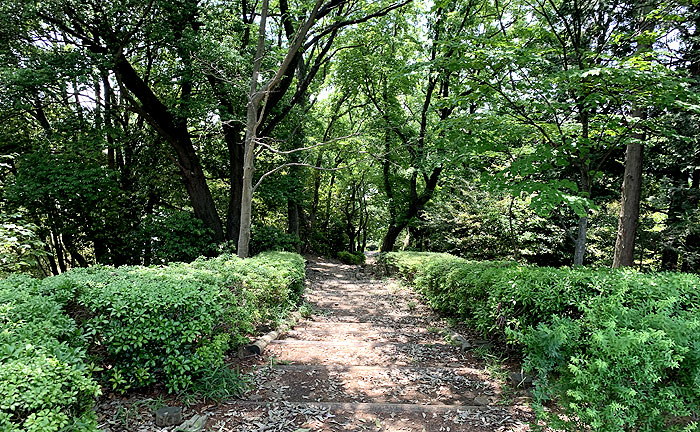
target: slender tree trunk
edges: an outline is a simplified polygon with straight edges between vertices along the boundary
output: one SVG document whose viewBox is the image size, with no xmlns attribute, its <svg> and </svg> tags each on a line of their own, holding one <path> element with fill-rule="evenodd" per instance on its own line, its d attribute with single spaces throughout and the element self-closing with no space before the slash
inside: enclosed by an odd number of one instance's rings
<svg viewBox="0 0 700 432">
<path fill-rule="evenodd" d="M 243 165 L 244 155 L 244 143 L 240 141 L 239 133 L 235 133 L 231 138 L 227 138 L 228 149 L 229 153 L 229 199 L 226 224 L 226 239 L 231 241 L 237 245 L 240 228 L 244 169 Z"/>
<path fill-rule="evenodd" d="M 241 219 L 237 253 L 240 258 L 247 258 L 249 250 L 252 204 L 254 163 L 255 155 L 254 149 L 257 138 L 257 129 L 260 124 L 260 116 L 264 115 L 267 99 L 278 86 L 292 66 L 298 57 L 307 34 L 312 26 L 316 21 L 322 0 L 317 0 L 307 19 L 297 32 L 289 47 L 285 56 L 275 74 L 261 89 L 257 90 L 258 81 L 265 45 L 265 34 L 269 0 L 263 0 L 259 31 L 255 57 L 248 96 L 245 139 L 243 183 L 241 205 Z"/>
<path fill-rule="evenodd" d="M 249 246 L 251 231 L 252 203 L 254 167 L 254 148 L 257 137 L 258 117 L 258 111 L 261 100 L 265 95 L 257 91 L 258 81 L 264 49 L 266 24 L 269 0 L 263 0 L 257 46 L 248 96 L 246 123 L 246 131 L 244 144 L 243 175 L 240 215 L 240 226 L 237 249 L 237 255 L 241 258 L 247 258 L 249 254 Z"/>
<path fill-rule="evenodd" d="M 577 233 L 577 237 L 575 243 L 574 266 L 579 266 L 583 265 L 584 258 L 586 250 L 586 241 L 588 222 L 588 215 L 579 218 L 579 221 Z M 585 209 L 587 215 L 589 210 L 587 206 Z"/>
<path fill-rule="evenodd" d="M 584 208 L 584 215 L 579 218 L 577 237 L 575 243 L 574 259 L 573 266 L 583 266 L 586 250 L 587 236 L 589 208 L 586 204 Z M 590 199 L 592 188 L 592 181 L 588 167 L 587 165 L 582 168 L 582 185 L 583 190 L 588 196 Z"/>
<path fill-rule="evenodd" d="M 642 180 L 643 142 L 646 137 L 642 131 L 632 135 L 632 141 L 627 145 L 625 159 L 625 167 L 622 188 L 619 221 L 613 261 L 613 268 L 634 265 L 634 251 L 636 236 L 639 220 Z M 648 25 L 645 21 L 648 6 L 644 6 L 639 9 L 640 19 L 640 29 L 644 30 Z M 637 105 L 632 112 L 632 117 L 641 121 L 645 116 L 644 110 Z M 650 50 L 652 45 L 648 42 L 642 43 L 640 42 L 637 47 L 637 54 Z"/>
<path fill-rule="evenodd" d="M 639 219 L 639 212 L 641 196 L 643 147 L 641 141 L 644 137 L 640 134 L 636 134 L 633 142 L 627 145 L 625 161 L 625 169 L 621 197 L 621 206 L 613 264 L 615 268 L 623 266 L 634 266 L 634 252 L 635 240 Z M 640 112 L 634 116 L 641 116 Z"/>
</svg>

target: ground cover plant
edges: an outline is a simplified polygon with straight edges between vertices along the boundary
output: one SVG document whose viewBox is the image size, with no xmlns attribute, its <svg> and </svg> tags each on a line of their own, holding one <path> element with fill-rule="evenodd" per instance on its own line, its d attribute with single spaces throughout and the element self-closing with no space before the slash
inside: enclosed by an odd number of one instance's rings
<svg viewBox="0 0 700 432">
<path fill-rule="evenodd" d="M 25 277 L 13 277 L 0 281 L 0 321 L 3 325 L 0 342 L 0 395 L 0 430 L 40 431 L 59 430 L 70 425 L 74 430 L 94 430 L 95 422 L 92 406 L 99 391 L 98 380 L 112 391 L 123 392 L 156 384 L 163 385 L 168 392 L 196 390 L 199 378 L 212 380 L 212 371 L 223 370 L 225 352 L 246 340 L 256 326 L 274 320 L 296 305 L 300 297 L 304 278 L 304 260 L 297 254 L 271 251 L 246 260 L 229 255 L 164 266 L 114 268 L 101 266 L 72 270 L 59 276 L 38 280 Z"/>
<path fill-rule="evenodd" d="M 418 253 L 388 253 L 381 258 L 384 265 L 396 271 L 422 293 L 435 309 L 462 319 L 484 334 L 502 338 L 521 347 L 524 354 L 524 368 L 537 375 L 535 395 L 538 414 L 551 426 L 571 430 L 590 430 L 611 431 L 628 430 L 695 429 L 692 419 L 700 412 L 700 279 L 694 275 L 675 273 L 644 274 L 631 270 L 539 267 L 519 265 L 513 262 L 475 262 L 444 254 Z M 545 408 L 550 400 L 558 407 L 551 410 Z"/>
</svg>

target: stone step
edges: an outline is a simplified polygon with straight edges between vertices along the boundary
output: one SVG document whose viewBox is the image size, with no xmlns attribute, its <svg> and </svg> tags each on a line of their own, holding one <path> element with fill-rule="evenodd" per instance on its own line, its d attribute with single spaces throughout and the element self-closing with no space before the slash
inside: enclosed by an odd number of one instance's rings
<svg viewBox="0 0 700 432">
<path fill-rule="evenodd" d="M 238 401 L 225 404 L 224 413 L 211 415 L 206 427 L 212 430 L 234 430 L 238 432 L 251 432 L 263 430 L 286 431 L 304 430 L 326 432 L 335 431 L 386 431 L 419 432 L 431 431 L 472 432 L 517 431 L 526 430 L 526 424 L 517 419 L 528 415 L 523 407 L 506 408 L 489 406 L 427 405 L 374 403 L 349 403 L 331 402 L 309 403 L 273 403 Z"/>
<path fill-rule="evenodd" d="M 366 322 L 359 321 L 347 322 L 332 321 L 320 320 L 323 318 L 316 316 L 310 319 L 300 322 L 294 329 L 317 329 L 321 331 L 348 332 L 371 331 L 375 330 L 380 331 L 404 331 L 414 333 L 429 331 L 423 326 L 392 324 L 394 323 L 382 324 L 368 321 Z"/>
<path fill-rule="evenodd" d="M 347 365 L 368 366 L 386 366 L 390 365 L 407 366 L 418 364 L 429 367 L 460 367 L 468 361 L 467 355 L 457 347 L 445 344 L 434 344 L 430 345 L 406 343 L 378 342 L 363 342 L 345 341 L 341 342 L 283 339 L 271 343 L 266 350 L 276 363 L 307 364 Z"/>
<path fill-rule="evenodd" d="M 256 388 L 243 398 L 249 400 L 299 402 L 307 401 L 409 404 L 432 405 L 488 405 L 497 401 L 500 388 L 487 381 L 488 376 L 485 371 L 471 368 L 427 367 L 395 367 L 355 366 L 337 367 L 322 365 L 278 365 L 272 368 L 264 368 L 257 371 L 255 376 Z"/>
<path fill-rule="evenodd" d="M 369 313 L 357 308 L 353 310 L 358 313 L 349 314 L 348 311 L 325 311 L 327 314 L 319 314 L 314 316 L 314 320 L 318 322 L 353 323 L 371 322 L 372 323 L 396 327 L 413 326 L 419 326 L 426 327 L 442 325 L 442 320 L 437 316 L 416 316 L 409 314 L 387 313 L 383 314 Z"/>
<path fill-rule="evenodd" d="M 439 334 L 429 332 L 424 329 L 417 328 L 415 331 L 401 331 L 400 329 L 388 327 L 376 327 L 372 329 L 364 330 L 343 328 L 343 326 L 337 326 L 329 325 L 325 327 L 319 326 L 300 326 L 286 332 L 280 339 L 290 339 L 320 341 L 334 340 L 341 341 L 372 342 L 420 343 L 437 343 L 444 342 L 443 337 Z"/>
</svg>

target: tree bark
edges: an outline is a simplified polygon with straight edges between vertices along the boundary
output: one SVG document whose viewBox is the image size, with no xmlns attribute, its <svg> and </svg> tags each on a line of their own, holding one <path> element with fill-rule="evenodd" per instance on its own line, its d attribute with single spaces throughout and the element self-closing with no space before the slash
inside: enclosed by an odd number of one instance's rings
<svg viewBox="0 0 700 432">
<path fill-rule="evenodd" d="M 300 53 L 303 43 L 309 31 L 318 18 L 321 0 L 317 0 L 307 19 L 300 27 L 290 45 L 285 56 L 275 74 L 261 89 L 257 90 L 258 79 L 264 51 L 266 21 L 268 10 L 269 0 L 263 0 L 256 54 L 251 79 L 247 107 L 245 148 L 244 153 L 244 162 L 243 187 L 241 203 L 241 219 L 237 253 L 239 257 L 244 258 L 248 257 L 250 236 L 253 184 L 253 168 L 255 156 L 254 149 L 257 138 L 257 130 L 264 115 L 268 98 L 277 88 L 290 70 L 296 67 L 295 60 Z"/>
<path fill-rule="evenodd" d="M 226 239 L 237 245 L 240 228 L 241 212 L 241 203 L 243 186 L 244 164 L 244 144 L 241 140 L 241 128 L 224 125 L 224 137 L 227 144 L 229 157 L 229 199 L 226 223 Z"/>
<path fill-rule="evenodd" d="M 177 154 L 177 165 L 179 169 L 193 208 L 195 216 L 203 221 L 205 225 L 213 231 L 215 241 L 219 242 L 224 239 L 222 224 L 204 174 L 202 165 L 195 151 L 185 120 L 175 118 L 141 78 L 121 52 L 115 60 L 114 71 L 118 78 L 124 85 L 141 103 L 141 109 L 149 122 L 164 138 L 170 144 Z"/>
<path fill-rule="evenodd" d="M 241 197 L 240 218 L 240 226 L 237 247 L 237 256 L 241 258 L 247 258 L 249 254 L 249 245 L 251 233 L 252 202 L 255 149 L 254 148 L 257 137 L 258 117 L 258 108 L 265 94 L 257 90 L 258 81 L 264 50 L 266 23 L 269 0 L 263 0 L 259 31 L 256 52 L 251 78 L 247 104 L 246 129 L 244 145 L 243 172 L 243 181 Z"/>
<path fill-rule="evenodd" d="M 625 266 L 634 266 L 634 250 L 636 234 L 639 220 L 639 212 L 641 196 L 643 146 L 641 141 L 645 138 L 642 134 L 635 134 L 633 142 L 627 145 L 625 161 L 625 167 L 621 198 L 621 206 L 613 263 L 614 268 Z M 634 116 L 641 117 L 641 112 L 637 111 Z"/>
</svg>

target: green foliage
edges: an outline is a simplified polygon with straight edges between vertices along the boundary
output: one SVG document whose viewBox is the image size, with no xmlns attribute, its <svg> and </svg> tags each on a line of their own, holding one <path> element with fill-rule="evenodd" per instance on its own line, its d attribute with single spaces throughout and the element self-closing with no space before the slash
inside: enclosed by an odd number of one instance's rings
<svg viewBox="0 0 700 432">
<path fill-rule="evenodd" d="M 96 429 L 96 417 L 92 407 L 99 390 L 97 383 L 90 377 L 91 368 L 87 362 L 82 339 L 74 321 L 62 311 L 69 297 L 63 293 L 51 291 L 40 281 L 26 277 L 12 277 L 0 281 L 0 379 L 0 430 L 10 431 L 42 432 L 63 430 L 80 431 L 92 431 Z"/>
<path fill-rule="evenodd" d="M 240 393 L 246 385 L 246 381 L 223 364 L 225 351 L 244 340 L 257 326 L 282 315 L 298 302 L 304 286 L 304 259 L 299 255 L 283 252 L 269 252 L 245 261 L 229 254 L 212 259 L 199 259 L 190 264 L 177 263 L 164 267 L 113 267 L 101 266 L 73 270 L 61 275 L 40 280 L 16 275 L 0 282 L 0 431 L 37 432 L 66 430 L 77 431 L 93 431 L 97 427 L 93 404 L 100 388 L 90 375 L 95 370 L 87 361 L 86 349 L 102 367 L 100 375 L 112 389 L 121 392 L 162 381 L 168 390 L 199 394 L 208 398 L 222 398 Z"/>
<path fill-rule="evenodd" d="M 396 270 L 423 294 L 434 308 L 467 321 L 483 333 L 499 336 L 522 347 L 526 356 L 525 367 L 537 373 L 536 408 L 538 413 L 550 426 L 567 430 L 617 431 L 622 430 L 648 431 L 681 429 L 682 417 L 697 415 L 700 405 L 700 307 L 700 279 L 693 275 L 668 273 L 644 274 L 629 270 L 552 268 L 517 265 L 511 262 L 474 262 L 444 254 L 416 253 L 388 253 L 381 258 L 387 268 Z M 545 410 L 542 404 L 552 399 L 559 405 L 559 410 Z"/>
<path fill-rule="evenodd" d="M 213 232 L 205 226 L 203 222 L 187 212 L 177 211 L 171 211 L 146 216 L 142 221 L 140 226 L 134 235 L 134 244 L 137 248 L 135 256 L 144 256 L 149 263 L 156 264 L 164 264 L 170 262 L 189 262 L 200 256 L 209 256 L 214 254 L 216 248 L 213 239 Z"/>
<path fill-rule="evenodd" d="M 257 254 L 266 251 L 280 251 L 295 252 L 300 243 L 300 239 L 297 235 L 288 233 L 274 226 L 266 225 L 254 226 L 251 233 L 250 249 L 252 254 Z"/>
<path fill-rule="evenodd" d="M 185 399 L 196 397 L 196 398 L 217 401 L 236 398 L 240 396 L 250 388 L 250 375 L 243 375 L 237 370 L 225 365 L 220 367 L 215 367 L 205 368 L 201 373 L 201 378 L 194 383 L 183 395 Z"/>
<path fill-rule="evenodd" d="M 21 213 L 9 214 L 2 212 L 0 215 L 0 275 L 5 274 L 30 272 L 38 268 L 37 259 L 43 258 L 46 254 L 43 248 L 44 244 L 37 234 L 38 227 L 27 221 Z"/>
<path fill-rule="evenodd" d="M 366 259 L 365 253 L 359 251 L 353 252 L 342 251 L 337 254 L 338 259 L 345 264 L 354 265 L 364 264 Z"/>
<path fill-rule="evenodd" d="M 225 351 L 242 342 L 255 326 L 284 312 L 297 300 L 303 286 L 304 263 L 302 258 L 293 254 L 273 253 L 246 260 L 228 254 L 212 259 L 200 259 L 190 264 L 177 263 L 164 267 L 95 267 L 73 270 L 65 274 L 47 279 L 45 283 L 58 292 L 74 292 L 77 300 L 76 314 L 81 320 L 91 351 L 104 366 L 103 377 L 113 390 L 124 391 L 163 382 L 169 391 L 181 391 L 191 387 L 207 369 L 222 367 Z"/>
</svg>

